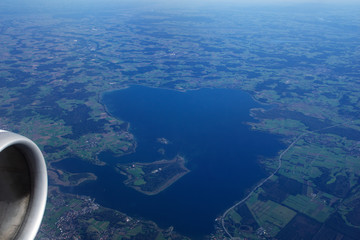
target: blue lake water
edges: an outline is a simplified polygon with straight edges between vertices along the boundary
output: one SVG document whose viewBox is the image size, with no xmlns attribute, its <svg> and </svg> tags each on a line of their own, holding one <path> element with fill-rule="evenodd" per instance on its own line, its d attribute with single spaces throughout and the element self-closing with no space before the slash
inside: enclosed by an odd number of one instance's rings
<svg viewBox="0 0 360 240">
<path fill-rule="evenodd" d="M 130 131 L 135 135 L 138 145 L 135 153 L 117 159 L 108 153 L 104 153 L 100 155 L 101 160 L 107 162 L 109 166 L 101 167 L 93 166 L 77 159 L 67 159 L 58 163 L 56 166 L 72 172 L 93 172 L 98 176 L 98 180 L 63 190 L 74 193 L 88 195 L 95 198 L 97 202 L 106 207 L 114 208 L 133 216 L 137 216 L 152 220 L 162 227 L 174 226 L 175 230 L 195 239 L 199 239 L 213 231 L 214 219 L 226 209 L 244 196 L 245 192 L 266 175 L 257 162 L 259 156 L 271 157 L 276 155 L 280 149 L 284 148 L 277 136 L 251 130 L 245 122 L 254 121 L 249 115 L 249 109 L 260 106 L 248 94 L 240 90 L 224 89 L 203 89 L 184 92 L 138 86 L 132 86 L 125 89 L 104 94 L 102 100 L 110 113 L 114 116 L 130 123 Z M 151 162 L 165 158 L 170 159 L 179 153 L 186 158 L 190 172 L 167 189 L 156 196 L 147 196 L 123 185 L 124 176 L 117 174 L 112 166 L 119 162 Z M 163 145 L 156 141 L 158 137 L 164 137 L 171 142 L 167 145 Z M 165 149 L 164 155 L 158 152 L 159 147 Z"/>
</svg>

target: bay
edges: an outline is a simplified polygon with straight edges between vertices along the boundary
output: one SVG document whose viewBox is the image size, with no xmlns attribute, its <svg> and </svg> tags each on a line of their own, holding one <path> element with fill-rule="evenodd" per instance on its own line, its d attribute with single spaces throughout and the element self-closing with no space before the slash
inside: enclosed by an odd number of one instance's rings
<svg viewBox="0 0 360 240">
<path fill-rule="evenodd" d="M 95 198 L 97 202 L 104 206 L 120 210 L 130 215 L 155 221 L 160 226 L 164 228 L 174 226 L 175 230 L 194 239 L 200 239 L 213 231 L 215 220 L 225 210 L 243 197 L 248 190 L 267 175 L 258 163 L 258 157 L 274 157 L 283 146 L 277 136 L 251 130 L 245 123 L 253 120 L 249 114 L 250 109 L 256 107 L 264 107 L 252 99 L 250 95 L 240 90 L 230 89 L 202 89 L 183 92 L 172 90 L 136 86 L 132 86 L 126 89 L 104 93 L 102 101 L 111 115 L 130 123 L 130 131 L 136 138 L 138 145 L 135 153 L 117 158 L 108 153 L 100 153 L 101 160 L 107 162 L 109 166 L 101 167 L 93 166 L 78 159 L 67 159 L 58 163 L 57 167 L 72 172 L 83 172 L 90 171 L 98 175 L 98 180 L 62 190 L 74 193 L 87 195 Z M 133 162 L 152 162 L 157 160 L 173 158 L 177 154 L 181 154 L 186 160 L 186 165 L 191 171 L 164 191 L 154 196 L 147 196 L 123 185 L 124 177 L 115 172 L 113 167 L 116 163 Z M 159 143 L 158 138 L 165 138 L 170 142 L 166 145 Z"/>
</svg>

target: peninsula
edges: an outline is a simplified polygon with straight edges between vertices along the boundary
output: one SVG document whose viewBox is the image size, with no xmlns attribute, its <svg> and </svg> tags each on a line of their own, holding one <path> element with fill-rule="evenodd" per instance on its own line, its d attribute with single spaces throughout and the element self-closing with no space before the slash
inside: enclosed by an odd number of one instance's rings
<svg viewBox="0 0 360 240">
<path fill-rule="evenodd" d="M 123 165 L 121 164 L 117 164 L 117 170 L 123 175 L 127 176 L 127 180 L 123 181 L 125 185 L 133 188 L 138 191 L 147 195 L 156 195 L 170 186 L 190 171 L 190 170 L 185 167 L 185 160 L 181 155 L 177 155 L 171 160 L 161 160 L 150 163 L 135 163 Z"/>
</svg>

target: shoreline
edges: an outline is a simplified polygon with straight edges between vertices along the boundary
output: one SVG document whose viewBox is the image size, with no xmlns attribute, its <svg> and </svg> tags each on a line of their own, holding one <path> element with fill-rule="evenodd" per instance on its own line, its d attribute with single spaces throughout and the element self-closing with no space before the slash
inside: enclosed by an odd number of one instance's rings
<svg viewBox="0 0 360 240">
<path fill-rule="evenodd" d="M 141 189 L 141 186 L 135 186 L 133 180 L 134 180 L 134 176 L 123 170 L 120 172 L 128 178 L 123 182 L 125 186 L 132 188 L 139 192 L 149 196 L 155 195 L 165 190 L 182 177 L 190 172 L 190 170 L 189 169 L 185 167 L 185 159 L 179 155 L 176 155 L 174 159 L 170 160 L 168 160 L 164 159 L 149 163 L 137 163 L 139 162 L 132 163 L 133 165 L 142 166 L 146 166 L 158 164 L 166 164 L 170 165 L 175 164 L 179 164 L 178 168 L 182 170 L 182 172 L 176 174 L 162 184 L 157 188 L 156 188 L 152 191 L 146 191 Z"/>
<path fill-rule="evenodd" d="M 140 189 L 137 188 L 139 187 L 131 186 L 131 187 L 140 192 L 146 195 L 151 196 L 158 194 L 161 192 L 165 190 L 178 180 L 185 175 L 191 171 L 189 170 L 186 171 L 186 172 L 178 174 L 173 177 L 166 182 L 163 186 L 156 190 L 152 191 L 144 191 Z"/>
<path fill-rule="evenodd" d="M 59 175 L 60 173 L 55 169 L 48 169 L 48 175 L 54 182 L 57 186 L 69 187 L 73 187 L 78 186 L 83 183 L 89 181 L 96 181 L 98 178 L 95 174 L 90 172 L 86 172 L 86 174 L 89 176 L 81 178 L 74 183 L 72 183 L 68 181 L 65 182 L 65 181 L 60 180 Z M 72 176 L 80 174 L 81 173 L 72 173 Z M 81 174 L 83 174 L 82 172 Z"/>
</svg>

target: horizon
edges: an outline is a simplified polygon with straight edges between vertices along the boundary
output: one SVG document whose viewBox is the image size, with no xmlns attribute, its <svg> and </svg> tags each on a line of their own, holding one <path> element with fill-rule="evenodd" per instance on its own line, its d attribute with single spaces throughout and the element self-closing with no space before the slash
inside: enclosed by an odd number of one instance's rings
<svg viewBox="0 0 360 240">
<path fill-rule="evenodd" d="M 336 0 L 276 0 L 272 1 L 264 0 L 255 0 L 251 1 L 245 0 L 182 0 L 184 1 L 176 0 L 167 1 L 163 0 L 136 0 L 132 1 L 128 0 L 123 1 L 113 0 L 66 0 L 62 1 L 58 0 L 35 0 L 31 1 L 21 0 L 17 0 L 13 1 L 9 0 L 5 0 L 0 3 L 0 8 L 6 13 L 9 9 L 19 9 L 27 12 L 43 10 L 47 11 L 50 10 L 62 11 L 73 10 L 86 10 L 96 6 L 96 10 L 103 10 L 109 8 L 113 9 L 117 7 L 130 7 L 134 6 L 141 7 L 150 6 L 162 8 L 198 8 L 217 7 L 221 4 L 221 7 L 291 7 L 297 7 L 302 5 L 307 7 L 311 6 L 315 7 L 340 6 L 353 6 L 360 7 L 360 2 L 355 0 L 346 0 L 342 1 Z"/>
</svg>

